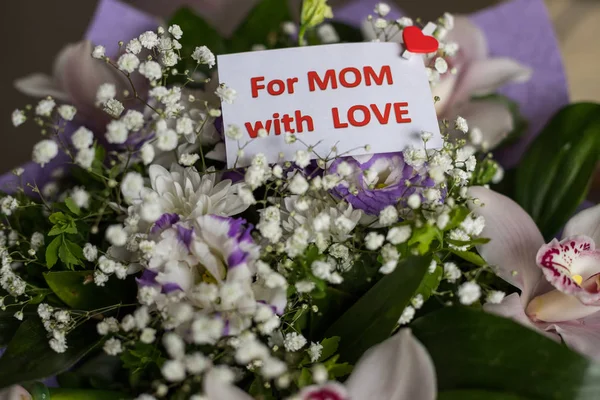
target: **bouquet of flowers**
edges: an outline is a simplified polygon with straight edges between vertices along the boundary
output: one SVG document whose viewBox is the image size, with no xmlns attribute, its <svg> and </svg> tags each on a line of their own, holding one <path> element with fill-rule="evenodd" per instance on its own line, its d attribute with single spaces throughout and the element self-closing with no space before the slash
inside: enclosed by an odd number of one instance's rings
<svg viewBox="0 0 600 400">
<path fill-rule="evenodd" d="M 99 10 L 90 40 L 68 47 L 59 55 L 53 77 L 37 75 L 18 81 L 19 89 L 42 98 L 34 105 L 14 110 L 13 125 L 38 124 L 44 138 L 33 148 L 32 163 L 2 178 L 0 249 L 0 345 L 6 349 L 0 360 L 0 395 L 13 399 L 300 399 L 304 400 L 381 399 L 594 399 L 597 393 L 600 295 L 600 205 L 573 215 L 584 198 L 600 153 L 599 105 L 579 103 L 561 111 L 529 146 L 521 162 L 506 162 L 506 173 L 489 151 L 521 141 L 527 126 L 515 103 L 496 91 L 505 82 L 526 82 L 533 71 L 513 59 L 488 57 L 484 36 L 469 19 L 446 14 L 434 23 L 439 50 L 423 56 L 442 130 L 443 146 L 431 149 L 432 132 L 419 132 L 421 145 L 401 152 L 360 156 L 315 144 L 301 134 L 285 134 L 286 143 L 304 145 L 290 160 L 270 165 L 263 154 L 254 155 L 245 166 L 226 167 L 224 138 L 238 141 L 237 158 L 244 159 L 245 142 L 240 127 L 223 123 L 221 103 L 236 102 L 236 88 L 218 80 L 215 54 L 359 41 L 395 41 L 408 26 L 425 27 L 425 22 L 400 16 L 386 3 L 370 4 L 362 27 L 331 19 L 336 14 L 325 0 L 303 0 L 297 24 L 285 1 L 261 0 L 231 36 L 224 37 L 191 9 L 183 8 L 159 26 L 152 17 L 114 0 L 105 0 Z M 97 20 L 121 13 L 128 26 L 115 32 L 97 24 Z M 256 141 L 269 133 L 258 130 Z"/>
</svg>

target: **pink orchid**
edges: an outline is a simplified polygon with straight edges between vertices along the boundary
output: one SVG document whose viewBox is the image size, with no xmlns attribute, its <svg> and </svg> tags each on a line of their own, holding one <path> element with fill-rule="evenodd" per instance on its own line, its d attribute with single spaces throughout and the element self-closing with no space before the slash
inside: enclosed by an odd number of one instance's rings
<svg viewBox="0 0 600 400">
<path fill-rule="evenodd" d="M 52 76 L 36 73 L 18 80 L 14 83 L 19 91 L 29 95 L 42 98 L 50 95 L 59 101 L 69 103 L 75 106 L 81 116 L 86 117 L 98 126 L 103 127 L 109 120 L 109 116 L 96 106 L 96 95 L 99 85 L 106 83 L 111 83 L 115 85 L 119 94 L 126 89 L 130 89 L 130 85 L 125 76 L 105 62 L 92 57 L 93 45 L 88 40 L 66 46 L 58 55 L 55 61 Z M 141 83 L 136 81 L 136 88 L 141 89 Z"/>
<path fill-rule="evenodd" d="M 521 294 L 514 293 L 506 297 L 501 304 L 486 304 L 485 309 L 492 313 L 511 318 L 525 325 L 539 330 L 557 340 L 561 338 L 568 346 L 592 358 L 600 359 L 600 250 L 596 250 L 595 243 L 600 243 L 600 205 L 577 213 L 566 225 L 561 240 L 554 239 L 547 245 L 534 222 L 522 208 L 509 198 L 485 188 L 470 188 L 469 195 L 480 200 L 483 206 L 472 206 L 473 212 L 486 218 L 486 225 L 481 235 L 492 240 L 478 249 L 481 255 L 494 269 L 499 276 L 521 290 Z"/>
<path fill-rule="evenodd" d="M 17 385 L 15 385 L 0 391 L 0 400 L 31 400 L 32 398 L 29 392 L 22 387 Z"/>
<path fill-rule="evenodd" d="M 436 377 L 433 364 L 424 346 L 415 339 L 409 329 L 403 329 L 399 333 L 382 343 L 370 349 L 358 362 L 351 376 L 343 385 L 337 382 L 329 382 L 325 384 L 306 387 L 302 391 L 292 398 L 296 400 L 316 400 L 323 399 L 338 400 L 361 399 L 394 400 L 432 400 L 436 398 Z M 251 400 L 253 398 L 236 387 L 214 378 L 205 380 L 205 394 L 208 400 Z"/>
</svg>

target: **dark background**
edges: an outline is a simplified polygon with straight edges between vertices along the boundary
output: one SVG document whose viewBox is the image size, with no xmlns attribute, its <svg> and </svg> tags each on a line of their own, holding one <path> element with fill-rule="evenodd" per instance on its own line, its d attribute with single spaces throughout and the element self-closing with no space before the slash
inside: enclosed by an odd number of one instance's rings
<svg viewBox="0 0 600 400">
<path fill-rule="evenodd" d="M 27 104 L 35 104 L 35 100 L 20 94 L 13 88 L 13 80 L 35 72 L 51 73 L 54 58 L 64 45 L 79 41 L 82 37 L 95 9 L 97 0 L 24 0 L 14 1 L 2 0 L 0 7 L 0 34 L 3 39 L 3 59 L 0 65 L 0 174 L 30 159 L 32 145 L 41 139 L 39 133 L 33 125 L 27 124 L 17 129 L 12 126 L 10 115 L 15 108 L 21 108 Z M 445 11 L 457 13 L 473 11 L 498 2 L 500 0 L 396 0 L 410 15 L 426 18 L 435 18 Z M 331 3 L 338 4 L 345 0 L 332 0 Z"/>
</svg>

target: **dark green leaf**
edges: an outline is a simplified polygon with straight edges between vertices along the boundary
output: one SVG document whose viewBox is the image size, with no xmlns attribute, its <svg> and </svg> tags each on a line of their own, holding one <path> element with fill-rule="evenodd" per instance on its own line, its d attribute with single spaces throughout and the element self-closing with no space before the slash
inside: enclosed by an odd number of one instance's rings
<svg viewBox="0 0 600 400">
<path fill-rule="evenodd" d="M 322 349 L 321 356 L 318 361 L 321 362 L 328 359 L 330 357 L 335 354 L 339 346 L 340 337 L 330 337 L 332 338 L 327 338 L 321 341 Z"/>
<path fill-rule="evenodd" d="M 421 295 L 423 297 L 423 301 L 427 301 L 431 296 L 434 291 L 438 288 L 443 276 L 443 271 L 442 267 L 438 265 L 435 270 L 431 273 L 427 272 L 417 290 L 416 293 Z"/>
<path fill-rule="evenodd" d="M 459 307 L 451 307 L 429 314 L 415 321 L 411 326 L 414 334 L 426 347 L 434 362 L 440 391 L 472 389 L 506 392 L 532 399 L 578 400 L 597 399 L 600 388 L 600 365 L 541 334 L 512 321 L 477 310 Z"/>
<path fill-rule="evenodd" d="M 454 250 L 450 249 L 451 252 L 464 260 L 481 267 L 487 265 L 487 264 L 483 258 L 477 254 L 473 252 L 469 251 L 462 251 Z"/>
<path fill-rule="evenodd" d="M 51 268 L 55 265 L 58 260 L 58 250 L 62 242 L 61 237 L 55 237 L 51 243 L 47 246 L 45 256 L 47 268 Z"/>
<path fill-rule="evenodd" d="M 437 400 L 507 400 L 530 400 L 532 399 L 511 394 L 507 392 L 496 392 L 476 390 L 458 390 L 456 391 L 446 391 L 439 393 Z"/>
<path fill-rule="evenodd" d="M 120 392 L 96 390 L 73 389 L 53 388 L 50 390 L 51 400 L 125 400 L 132 399 L 132 397 Z"/>
<path fill-rule="evenodd" d="M 128 286 L 133 283 L 130 281 L 121 281 L 113 277 L 107 282 L 105 287 L 99 287 L 93 283 L 93 273 L 89 271 L 76 272 L 74 271 L 62 271 L 58 272 L 50 272 L 43 275 L 48 285 L 61 300 L 71 308 L 81 310 L 92 310 L 111 305 L 127 302 L 131 292 Z"/>
<path fill-rule="evenodd" d="M 63 353 L 57 353 L 49 347 L 47 333 L 40 321 L 34 318 L 30 318 L 21 324 L 5 353 L 0 359 L 0 388 L 6 387 L 15 384 L 44 379 L 69 369 L 74 364 L 93 349 L 99 343 L 101 338 L 96 331 L 95 324 L 87 324 L 70 333 L 68 337 L 68 349 Z"/>
<path fill-rule="evenodd" d="M 83 257 L 83 251 L 80 246 L 66 239 L 63 239 L 63 243 L 59 248 L 59 257 L 66 266 L 71 269 L 76 265 L 83 265 L 81 261 Z"/>
<path fill-rule="evenodd" d="M 311 384 L 312 380 L 312 375 L 309 369 L 305 368 L 302 368 L 300 376 L 298 382 L 298 387 L 302 388 L 307 386 Z"/>
<path fill-rule="evenodd" d="M 250 13 L 246 19 L 236 31 L 232 37 L 231 42 L 231 52 L 235 53 L 237 52 L 250 51 L 253 45 L 262 44 L 271 48 L 283 21 L 291 21 L 292 17 L 288 6 L 288 2 L 279 0 L 262 0 L 257 5 Z"/>
<path fill-rule="evenodd" d="M 427 270 L 431 260 L 426 257 L 411 257 L 399 263 L 394 272 L 385 276 L 377 283 L 347 311 L 327 330 L 325 337 L 339 336 L 341 340 L 339 346 L 339 352 L 342 360 L 352 363 L 356 362 L 366 350 L 389 337 L 403 311 L 418 288 Z"/>
<path fill-rule="evenodd" d="M 170 21 L 170 25 L 176 24 L 180 26 L 184 33 L 183 37 L 179 40 L 182 46 L 181 52 L 189 57 L 197 46 L 207 46 L 214 54 L 222 54 L 226 53 L 225 42 L 219 33 L 208 23 L 204 19 L 189 8 L 182 8 L 176 12 Z"/>
<path fill-rule="evenodd" d="M 79 207 L 72 198 L 71 199 L 70 197 L 65 200 L 65 204 L 72 213 L 78 216 L 79 215 L 81 214 L 81 211 Z"/>
<path fill-rule="evenodd" d="M 558 113 L 549 123 L 529 148 L 517 170 L 515 188 L 515 199 L 532 217 L 546 238 L 551 238 L 572 215 L 586 195 L 590 179 L 600 158 L 600 104 L 582 103 L 568 106 Z"/>
</svg>

